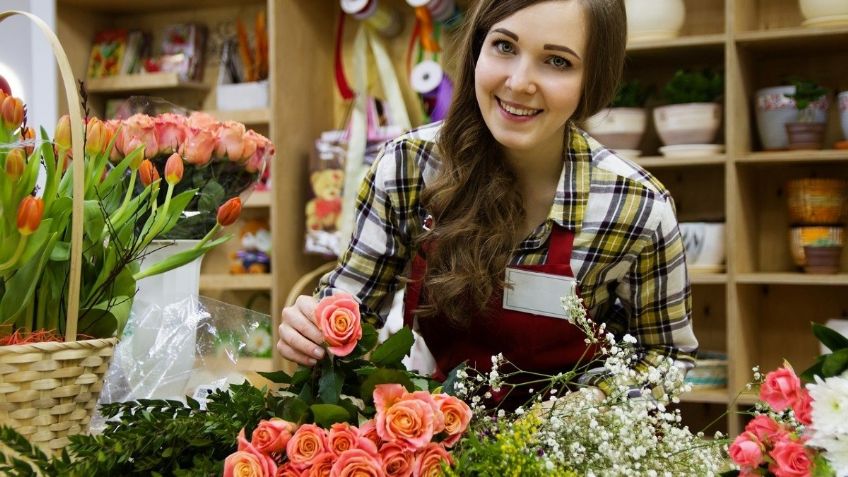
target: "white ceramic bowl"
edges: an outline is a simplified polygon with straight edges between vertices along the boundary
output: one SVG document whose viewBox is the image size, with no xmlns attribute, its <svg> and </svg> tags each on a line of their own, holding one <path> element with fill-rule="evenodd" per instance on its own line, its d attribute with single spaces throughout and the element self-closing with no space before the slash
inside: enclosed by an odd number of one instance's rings
<svg viewBox="0 0 848 477">
<path fill-rule="evenodd" d="M 588 119 L 585 124 L 587 132 L 605 146 L 615 150 L 636 150 L 639 146 L 646 127 L 647 112 L 642 108 L 605 108 Z"/>
<path fill-rule="evenodd" d="M 684 244 L 687 265 L 690 272 L 722 272 L 725 259 L 725 224 L 721 222 L 681 222 L 679 226 Z"/>
<path fill-rule="evenodd" d="M 653 112 L 653 118 L 657 132 L 664 145 L 695 144 L 709 144 L 714 142 L 721 122 L 722 110 L 722 105 L 717 103 L 687 103 L 663 106 L 655 108 Z"/>
</svg>

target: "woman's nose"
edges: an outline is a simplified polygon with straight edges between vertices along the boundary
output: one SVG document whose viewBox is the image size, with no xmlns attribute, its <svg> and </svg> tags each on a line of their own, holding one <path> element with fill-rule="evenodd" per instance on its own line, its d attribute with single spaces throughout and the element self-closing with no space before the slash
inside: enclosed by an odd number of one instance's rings
<svg viewBox="0 0 848 477">
<path fill-rule="evenodd" d="M 533 76 L 531 66 L 522 61 L 518 63 L 508 76 L 506 84 L 507 88 L 517 93 L 532 94 L 536 93 L 536 85 Z"/>
</svg>

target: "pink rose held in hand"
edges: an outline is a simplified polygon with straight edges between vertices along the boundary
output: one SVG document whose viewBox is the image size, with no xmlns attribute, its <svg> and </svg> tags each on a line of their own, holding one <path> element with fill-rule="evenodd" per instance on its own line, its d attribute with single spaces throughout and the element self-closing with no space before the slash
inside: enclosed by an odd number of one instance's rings
<svg viewBox="0 0 848 477">
<path fill-rule="evenodd" d="M 359 305 L 350 294 L 340 293 L 322 299 L 318 304 L 315 310 L 315 315 L 318 327 L 322 332 L 331 352 L 335 355 L 341 357 L 346 356 L 351 353 L 362 336 L 362 332 Z"/>
</svg>

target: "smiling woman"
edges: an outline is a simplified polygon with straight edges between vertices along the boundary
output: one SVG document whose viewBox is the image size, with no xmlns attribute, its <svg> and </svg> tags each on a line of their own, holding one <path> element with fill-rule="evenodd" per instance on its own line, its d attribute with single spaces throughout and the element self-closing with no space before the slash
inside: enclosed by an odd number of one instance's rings
<svg viewBox="0 0 848 477">
<path fill-rule="evenodd" d="M 636 336 L 642 360 L 637 366 L 652 367 L 669 359 L 688 369 L 697 346 L 690 322 L 690 291 L 673 202 L 667 190 L 653 176 L 610 151 L 575 125 L 610 103 L 622 73 L 626 38 L 624 0 L 480 0 L 469 14 L 463 34 L 453 103 L 444 122 L 424 126 L 388 143 L 360 188 L 355 233 L 337 268 L 323 277 L 314 297 L 303 296 L 283 313 L 278 349 L 287 358 L 309 365 L 322 356 L 322 336 L 315 324 L 315 298 L 346 291 L 357 298 L 364 321 L 384 323 L 395 291 L 405 284 L 404 323 L 418 330 L 435 359 L 434 376 L 441 377 L 461 362 L 485 371 L 491 366 L 491 356 L 500 353 L 520 369 L 554 374 L 574 367 L 585 356 L 592 356 L 580 331 L 567 320 L 559 298 L 579 296 L 591 316 L 615 334 Z M 609 375 L 589 369 L 584 380 L 605 390 Z"/>
</svg>

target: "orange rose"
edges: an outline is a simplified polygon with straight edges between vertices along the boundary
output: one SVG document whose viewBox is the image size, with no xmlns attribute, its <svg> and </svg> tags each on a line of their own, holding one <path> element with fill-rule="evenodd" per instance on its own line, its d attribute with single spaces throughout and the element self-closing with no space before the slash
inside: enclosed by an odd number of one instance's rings
<svg viewBox="0 0 848 477">
<path fill-rule="evenodd" d="M 449 435 L 441 444 L 449 447 L 454 445 L 461 437 L 467 428 L 469 424 L 473 414 L 469 406 L 464 402 L 456 397 L 445 394 L 434 395 L 434 399 L 444 417 L 445 427 L 444 431 Z"/>
<path fill-rule="evenodd" d="M 330 474 L 333 466 L 337 459 L 337 456 L 331 452 L 325 452 L 317 457 L 311 466 L 304 473 L 304 477 L 328 477 Z"/>
<path fill-rule="evenodd" d="M 371 419 L 359 426 L 359 434 L 361 438 L 367 439 L 374 443 L 378 449 L 382 445 L 382 441 L 379 436 L 376 429 L 376 423 L 374 419 Z"/>
<path fill-rule="evenodd" d="M 361 449 L 351 449 L 341 454 L 333 466 L 330 475 L 332 477 L 382 477 L 383 473 L 378 456 L 374 456 Z"/>
<path fill-rule="evenodd" d="M 269 476 L 274 475 L 277 469 L 277 465 L 275 460 L 259 451 L 254 445 L 247 441 L 244 429 L 242 429 L 237 438 L 237 451 L 249 454 L 256 458 L 261 470 L 261 473 L 256 475 Z M 236 473 L 234 475 L 240 476 L 243 474 Z M 248 473 L 246 475 L 254 475 Z"/>
<path fill-rule="evenodd" d="M 218 123 L 214 116 L 203 112 L 196 111 L 191 113 L 187 119 L 187 124 L 190 128 L 203 129 L 216 130 L 218 126 Z"/>
<path fill-rule="evenodd" d="M 262 477 L 269 474 L 264 474 L 263 467 L 257 457 L 250 453 L 242 451 L 238 451 L 225 458 L 223 477 Z"/>
<path fill-rule="evenodd" d="M 121 154 L 127 155 L 139 146 L 144 146 L 144 157 L 149 159 L 155 156 L 158 152 L 158 147 L 153 118 L 144 114 L 134 114 L 125 120 L 121 126 L 120 135 L 120 141 L 116 141 L 122 146 Z"/>
<path fill-rule="evenodd" d="M 154 118 L 154 127 L 160 154 L 171 154 L 178 151 L 180 146 L 185 142 L 188 132 L 188 127 L 186 123 L 186 117 L 171 113 L 164 113 Z"/>
<path fill-rule="evenodd" d="M 216 138 L 214 132 L 204 129 L 190 129 L 187 135 L 186 140 L 180 147 L 180 153 L 188 163 L 198 166 L 202 166 L 206 164 L 211 160 L 216 144 Z"/>
<path fill-rule="evenodd" d="M 260 452 L 266 454 L 282 452 L 291 438 L 296 429 L 296 425 L 282 419 L 276 418 L 269 420 L 265 420 L 261 421 L 253 432 L 251 442 Z"/>
<path fill-rule="evenodd" d="M 300 427 L 286 445 L 286 453 L 289 460 L 294 467 L 301 471 L 312 465 L 319 456 L 327 451 L 325 431 L 319 427 L 313 424 L 307 424 Z"/>
<path fill-rule="evenodd" d="M 239 161 L 243 158 L 245 143 L 244 139 L 246 131 L 245 126 L 241 123 L 233 121 L 226 121 L 221 124 L 217 131 L 217 145 L 215 151 L 216 157 L 226 157 L 233 161 Z"/>
<path fill-rule="evenodd" d="M 291 465 L 290 462 L 278 467 L 277 471 L 274 477 L 304 477 L 304 473 L 302 473 Z"/>
<path fill-rule="evenodd" d="M 415 457 L 413 453 L 398 443 L 387 443 L 380 448 L 379 452 L 382 462 L 382 467 L 385 473 L 389 477 L 408 477 L 412 475 L 415 461 Z"/>
<path fill-rule="evenodd" d="M 449 453 L 441 445 L 434 443 L 430 443 L 419 452 L 416 456 L 414 475 L 417 477 L 436 477 L 444 475 L 442 471 L 442 464 L 445 463 L 452 466 L 452 460 Z"/>
<path fill-rule="evenodd" d="M 395 384 L 386 384 L 376 386 L 374 393 L 377 432 L 380 438 L 387 442 L 397 442 L 409 450 L 416 450 L 422 448 L 432 440 L 434 434 L 440 432 L 444 427 L 444 419 L 431 395 L 426 392 L 407 393 L 402 386 Z"/>
<path fill-rule="evenodd" d="M 357 443 L 359 439 L 358 430 L 347 423 L 333 423 L 328 434 L 327 445 L 330 452 L 337 456 L 346 451 L 357 447 Z"/>
<path fill-rule="evenodd" d="M 315 311 L 318 326 L 322 332 L 331 352 L 337 356 L 346 356 L 351 353 L 362 336 L 362 331 L 359 306 L 351 295 L 344 293 L 339 293 L 323 298 L 318 304 Z"/>
</svg>

